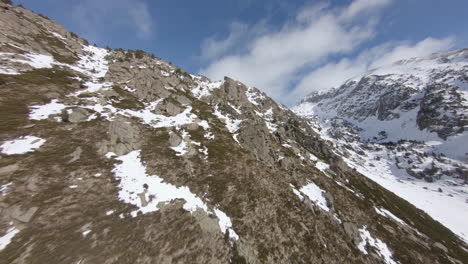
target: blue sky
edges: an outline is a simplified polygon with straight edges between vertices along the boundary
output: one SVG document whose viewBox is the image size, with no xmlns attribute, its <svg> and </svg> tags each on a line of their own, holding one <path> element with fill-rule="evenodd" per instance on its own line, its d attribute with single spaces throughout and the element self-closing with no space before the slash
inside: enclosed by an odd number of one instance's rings
<svg viewBox="0 0 468 264">
<path fill-rule="evenodd" d="M 14 2 L 54 19 L 70 30 L 101 46 L 106 46 L 146 50 L 192 73 L 200 73 L 216 80 L 227 75 L 259 88 L 286 105 L 293 104 L 312 91 L 326 90 L 361 72 L 405 58 L 453 49 L 468 47 L 468 15 L 468 0 L 339 0 L 319 1 L 243 0 L 207 1 L 109 0 L 18 0 Z"/>
</svg>

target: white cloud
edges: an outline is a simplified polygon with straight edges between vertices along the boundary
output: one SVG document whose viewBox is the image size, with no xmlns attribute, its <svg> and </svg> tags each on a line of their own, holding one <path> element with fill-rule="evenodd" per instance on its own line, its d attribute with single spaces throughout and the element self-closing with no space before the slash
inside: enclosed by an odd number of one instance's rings
<svg viewBox="0 0 468 264">
<path fill-rule="evenodd" d="M 211 60 L 229 52 L 239 51 L 240 46 L 239 43 L 248 42 L 249 40 L 257 37 L 266 31 L 266 24 L 263 22 L 259 23 L 252 27 L 238 22 L 231 23 L 229 34 L 225 39 L 217 39 L 213 37 L 208 38 L 203 41 L 201 47 L 201 59 L 206 60 Z"/>
<path fill-rule="evenodd" d="M 356 0 L 349 5 L 343 13 L 341 17 L 341 18 L 346 20 L 351 19 L 360 14 L 362 14 L 366 12 L 371 12 L 377 8 L 381 8 L 391 3 L 392 0 Z"/>
<path fill-rule="evenodd" d="M 438 52 L 445 51 L 453 47 L 455 42 L 455 37 L 448 37 L 443 39 L 427 38 L 413 45 L 406 43 L 402 43 L 398 45 L 393 47 L 390 52 L 387 52 L 383 54 L 375 54 L 374 56 L 375 58 L 369 68 L 373 68 L 381 66 L 390 64 L 394 62 L 402 59 L 406 59 L 414 57 L 419 57 L 429 55 Z"/>
<path fill-rule="evenodd" d="M 325 3 L 305 8 L 299 12 L 295 19 L 278 30 L 271 30 L 256 37 L 245 43 L 237 42 L 231 33 L 226 39 L 216 42 L 213 38 L 209 41 L 211 46 L 217 48 L 212 54 L 221 54 L 221 49 L 225 54 L 211 62 L 201 73 L 215 79 L 220 79 L 227 75 L 264 90 L 275 99 L 285 98 L 288 93 L 288 86 L 293 82 L 301 78 L 300 72 L 310 67 L 317 67 L 329 57 L 335 55 L 342 55 L 352 52 L 361 44 L 374 36 L 377 23 L 374 14 L 391 1 L 389 0 L 375 0 L 380 4 L 375 4 L 374 1 L 358 0 L 343 8 L 329 8 Z M 246 48 L 241 54 L 231 54 L 228 47 L 232 47 L 240 44 Z M 362 21 L 358 15 L 365 11 L 369 19 Z M 204 54 L 209 54 L 205 47 Z"/>
<path fill-rule="evenodd" d="M 100 35 L 116 31 L 121 31 L 123 26 L 134 31 L 137 37 L 141 39 L 146 39 L 152 36 L 152 18 L 145 0 L 102 0 L 98 1 L 94 0 L 84 0 L 72 5 L 72 18 L 75 24 L 77 25 L 84 36 L 93 40 L 101 40 Z"/>
<path fill-rule="evenodd" d="M 290 101 L 296 101 L 313 91 L 322 91 L 338 86 L 348 79 L 354 77 L 367 71 L 381 66 L 388 65 L 399 60 L 429 55 L 434 53 L 448 50 L 454 46 L 455 40 L 452 36 L 442 39 L 428 38 L 414 44 L 397 42 L 395 43 L 388 43 L 371 48 L 362 52 L 355 58 L 351 60 L 347 58 L 342 59 L 336 63 L 329 63 L 316 69 L 303 77 L 296 87 L 288 96 Z"/>
</svg>

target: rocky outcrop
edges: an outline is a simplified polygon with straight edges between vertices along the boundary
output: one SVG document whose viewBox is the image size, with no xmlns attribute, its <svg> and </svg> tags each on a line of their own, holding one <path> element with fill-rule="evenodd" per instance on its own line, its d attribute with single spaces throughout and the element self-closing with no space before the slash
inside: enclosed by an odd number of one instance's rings
<svg viewBox="0 0 468 264">
<path fill-rule="evenodd" d="M 69 110 L 72 113 L 68 113 L 67 121 L 71 122 L 72 123 L 77 123 L 87 121 L 87 120 L 91 114 L 88 110 L 81 108 L 77 108 Z"/>
<path fill-rule="evenodd" d="M 417 115 L 417 125 L 422 130 L 426 130 L 437 133 L 439 137 L 446 139 L 450 136 L 458 135 L 463 133 L 468 125 L 468 104 L 463 97 L 463 92 L 460 92 L 458 87 L 456 86 L 444 84 L 432 84 L 427 88 L 423 98 L 422 97 L 420 108 Z"/>
<path fill-rule="evenodd" d="M 33 217 L 36 213 L 39 208 L 37 207 L 32 207 L 25 210 L 18 207 L 13 210 L 12 215 L 13 218 L 21 222 L 26 223 L 30 222 Z"/>
<path fill-rule="evenodd" d="M 109 135 L 109 140 L 100 143 L 98 152 L 103 155 L 109 152 L 112 152 L 118 155 L 123 155 L 133 150 L 141 148 L 141 140 L 139 132 L 138 126 L 132 125 L 132 121 L 128 119 L 120 117 L 110 122 L 108 131 Z"/>
</svg>

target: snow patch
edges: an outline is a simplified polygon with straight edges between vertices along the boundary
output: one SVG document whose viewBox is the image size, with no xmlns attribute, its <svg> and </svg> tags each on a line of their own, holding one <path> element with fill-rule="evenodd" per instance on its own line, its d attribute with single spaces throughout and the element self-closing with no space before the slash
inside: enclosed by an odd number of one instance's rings
<svg viewBox="0 0 468 264">
<path fill-rule="evenodd" d="M 164 204 L 176 199 L 182 199 L 186 201 L 183 207 L 187 212 L 194 213 L 197 209 L 201 209 L 212 215 L 212 211 L 208 210 L 208 206 L 198 197 L 189 190 L 189 188 L 184 186 L 178 187 L 168 183 L 164 183 L 162 178 L 156 175 L 148 175 L 146 171 L 146 167 L 142 164 L 140 156 L 140 150 L 136 150 L 121 156 L 115 158 L 123 163 L 114 166 L 113 172 L 120 181 L 119 186 L 120 189 L 118 194 L 119 200 L 129 204 L 135 205 L 138 209 L 130 214 L 135 218 L 139 212 L 144 214 L 159 211 L 158 204 L 162 203 Z M 239 238 L 232 228 L 232 223 L 229 217 L 223 212 L 215 208 L 214 213 L 219 219 L 219 224 L 221 231 L 226 232 L 228 229 L 231 238 L 236 240 Z"/>
<path fill-rule="evenodd" d="M 86 237 L 91 231 L 92 230 L 87 230 L 82 232 L 83 237 Z"/>
<path fill-rule="evenodd" d="M 310 183 L 300 188 L 300 192 L 304 194 L 306 196 L 313 202 L 322 209 L 328 212 L 330 211 L 330 209 L 327 204 L 324 194 L 327 193 L 314 183 L 310 182 Z"/>
<path fill-rule="evenodd" d="M 31 67 L 36 69 L 43 68 L 52 68 L 52 67 L 54 63 L 54 58 L 51 56 L 34 53 L 28 53 L 24 54 L 15 54 L 15 55 L 24 57 L 26 59 L 9 59 L 12 61 L 17 62 L 31 66 Z"/>
<path fill-rule="evenodd" d="M 5 196 L 7 193 L 10 185 L 11 187 L 12 183 L 11 182 L 0 186 L 0 192 L 2 196 Z"/>
<path fill-rule="evenodd" d="M 7 230 L 6 234 L 1 237 L 0 238 L 0 251 L 6 248 L 7 245 L 11 243 L 11 241 L 16 234 L 20 232 L 21 231 L 15 228 L 16 227 L 12 227 Z"/>
<path fill-rule="evenodd" d="M 385 209 L 381 208 L 374 207 L 375 211 L 379 214 L 385 217 L 390 218 L 403 225 L 407 225 L 406 224 L 403 220 L 399 218 L 389 211 Z"/>
<path fill-rule="evenodd" d="M 60 39 L 61 40 L 65 40 L 67 39 L 58 33 L 56 32 L 50 32 L 52 35 Z"/>
<path fill-rule="evenodd" d="M 315 165 L 316 168 L 323 172 L 324 172 L 330 168 L 330 165 L 321 161 L 318 161 Z"/>
<path fill-rule="evenodd" d="M 360 235 L 362 239 L 362 240 L 358 245 L 358 249 L 367 256 L 369 254 L 365 246 L 369 246 L 375 248 L 378 255 L 382 257 L 387 264 L 395 264 L 399 263 L 393 260 L 392 254 L 385 243 L 378 239 L 374 239 L 371 235 L 366 226 L 362 227 L 364 228 L 359 229 Z"/>
<path fill-rule="evenodd" d="M 238 240 L 240 238 L 239 237 L 232 228 L 232 223 L 230 218 L 223 212 L 218 209 L 214 209 L 215 214 L 218 218 L 219 220 L 219 224 L 220 228 L 223 233 L 229 232 L 229 237 L 234 240 Z"/>
<path fill-rule="evenodd" d="M 232 119 L 229 114 L 227 114 L 225 115 L 220 112 L 218 108 L 218 106 L 217 104 L 214 108 L 214 110 L 213 114 L 219 118 L 220 120 L 224 122 L 226 127 L 231 134 L 233 134 L 237 132 L 238 131 L 243 120 Z"/>
<path fill-rule="evenodd" d="M 119 188 L 119 199 L 126 203 L 132 204 L 138 207 L 137 211 L 144 214 L 160 210 L 157 206 L 159 202 L 167 203 L 175 199 L 184 199 L 186 202 L 183 207 L 186 210 L 193 213 L 199 207 L 207 212 L 207 207 L 200 198 L 199 198 L 186 187 L 179 187 L 163 182 L 163 179 L 156 175 L 148 175 L 145 167 L 142 163 L 140 157 L 140 151 L 136 150 L 122 156 L 115 158 L 123 162 L 115 166 L 113 171 L 117 179 L 120 179 Z M 146 200 L 147 204 L 143 205 L 140 195 Z M 143 184 L 147 184 L 148 188 L 146 191 Z"/>
<path fill-rule="evenodd" d="M 4 142 L 0 147 L 2 149 L 1 153 L 8 155 L 19 154 L 23 154 L 29 152 L 31 152 L 37 149 L 46 142 L 46 140 L 38 137 L 32 136 L 24 136 L 26 137 L 21 137 L 15 140 L 9 141 Z"/>
<path fill-rule="evenodd" d="M 290 186 L 292 189 L 294 194 L 299 197 L 300 201 L 304 201 L 304 198 L 302 194 L 293 186 L 295 185 L 290 184 Z"/>
<path fill-rule="evenodd" d="M 220 81 L 212 82 L 208 80 L 206 81 L 201 81 L 199 77 L 198 78 L 194 78 L 195 82 L 197 82 L 198 86 L 192 89 L 191 91 L 194 96 L 198 99 L 201 99 L 202 97 L 209 96 L 214 89 L 218 89 L 220 87 L 224 84 L 224 81 Z"/>
<path fill-rule="evenodd" d="M 247 91 L 246 89 L 246 94 L 247 98 L 253 105 L 257 106 L 259 105 L 258 101 L 261 100 L 265 99 L 265 96 L 256 91 L 255 90 L 254 88 L 250 87 L 248 87 Z"/>
<path fill-rule="evenodd" d="M 51 115 L 58 114 L 62 112 L 62 110 L 66 108 L 66 105 L 60 103 L 59 104 L 57 99 L 53 99 L 50 103 L 43 105 L 36 105 L 30 106 L 31 110 L 29 115 L 29 119 L 36 120 L 41 120 L 46 119 Z"/>
<path fill-rule="evenodd" d="M 210 127 L 207 121 L 205 120 L 200 120 L 202 121 L 198 122 L 198 125 L 202 127 L 204 130 L 208 130 Z"/>
<path fill-rule="evenodd" d="M 188 146 L 186 141 L 189 136 L 188 132 L 187 132 L 184 130 L 182 130 L 182 139 L 181 143 L 177 146 L 175 147 L 171 147 L 171 149 L 172 149 L 176 152 L 176 156 L 182 156 L 188 153 Z"/>
<path fill-rule="evenodd" d="M 274 119 L 273 111 L 271 107 L 270 109 L 263 113 L 256 111 L 255 111 L 257 115 L 263 118 L 264 122 L 268 129 L 271 134 L 274 134 L 278 128 L 278 125 L 273 123 Z"/>
</svg>

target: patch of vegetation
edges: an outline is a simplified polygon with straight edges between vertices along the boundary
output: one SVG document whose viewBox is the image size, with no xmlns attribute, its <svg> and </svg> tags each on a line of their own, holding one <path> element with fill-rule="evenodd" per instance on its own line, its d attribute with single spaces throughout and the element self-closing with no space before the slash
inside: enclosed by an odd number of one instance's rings
<svg viewBox="0 0 468 264">
<path fill-rule="evenodd" d="M 47 20 L 49 20 L 51 19 L 46 16 L 40 13 L 38 15 L 43 18 Z"/>
<path fill-rule="evenodd" d="M 144 104 L 136 97 L 132 94 L 126 91 L 119 86 L 115 85 L 111 88 L 120 95 L 124 99 L 120 99 L 118 102 L 113 102 L 112 104 L 116 107 L 118 107 L 124 109 L 140 109 L 144 108 Z"/>
<path fill-rule="evenodd" d="M 17 75 L 6 75 L 0 74 L 0 96 L 3 100 L 0 101 L 0 112 L 2 117 L 0 121 L 0 133 L 16 130 L 20 126 L 24 125 L 28 123 L 27 117 L 29 112 L 28 105 L 47 103 L 50 99 L 43 93 L 46 86 L 49 92 L 55 92 L 60 95 L 65 95 L 75 90 L 76 80 L 71 79 L 72 75 L 68 72 L 62 70 L 58 68 L 54 68 L 48 69 L 44 68 L 42 69 L 36 69 Z"/>
<path fill-rule="evenodd" d="M 15 130 L 18 127 L 27 124 L 27 116 L 29 111 L 26 104 L 20 100 L 10 99 L 12 100 L 7 100 L 0 103 L 0 111 L 1 115 L 0 124 L 0 134 L 1 134 Z"/>
<path fill-rule="evenodd" d="M 94 96 L 94 94 L 89 92 L 84 92 L 80 94 L 79 93 L 78 98 L 89 98 Z"/>
<path fill-rule="evenodd" d="M 16 38 L 12 36 L 9 36 L 7 37 L 17 43 L 19 43 L 25 45 L 27 44 L 27 42 L 23 40 Z M 24 51 L 23 52 L 24 54 Z"/>
<path fill-rule="evenodd" d="M 33 38 L 36 42 L 45 44 L 47 48 L 50 48 L 48 50 L 57 61 L 68 64 L 75 64 L 78 60 L 79 59 L 75 56 L 64 56 L 55 51 L 55 49 L 58 49 L 67 50 L 65 44 L 57 38 L 50 36 L 46 34 L 37 34 L 33 36 Z"/>
<path fill-rule="evenodd" d="M 134 53 L 136 58 L 138 59 L 142 59 L 144 57 L 145 53 L 143 50 L 137 49 Z"/>
<path fill-rule="evenodd" d="M 65 86 L 67 86 L 72 84 L 77 81 L 70 78 L 75 76 L 67 71 L 61 69 L 57 67 L 47 68 L 34 69 L 18 75 L 0 75 L 0 79 L 5 83 L 11 83 L 25 85 L 42 85 L 55 84 Z"/>
</svg>

